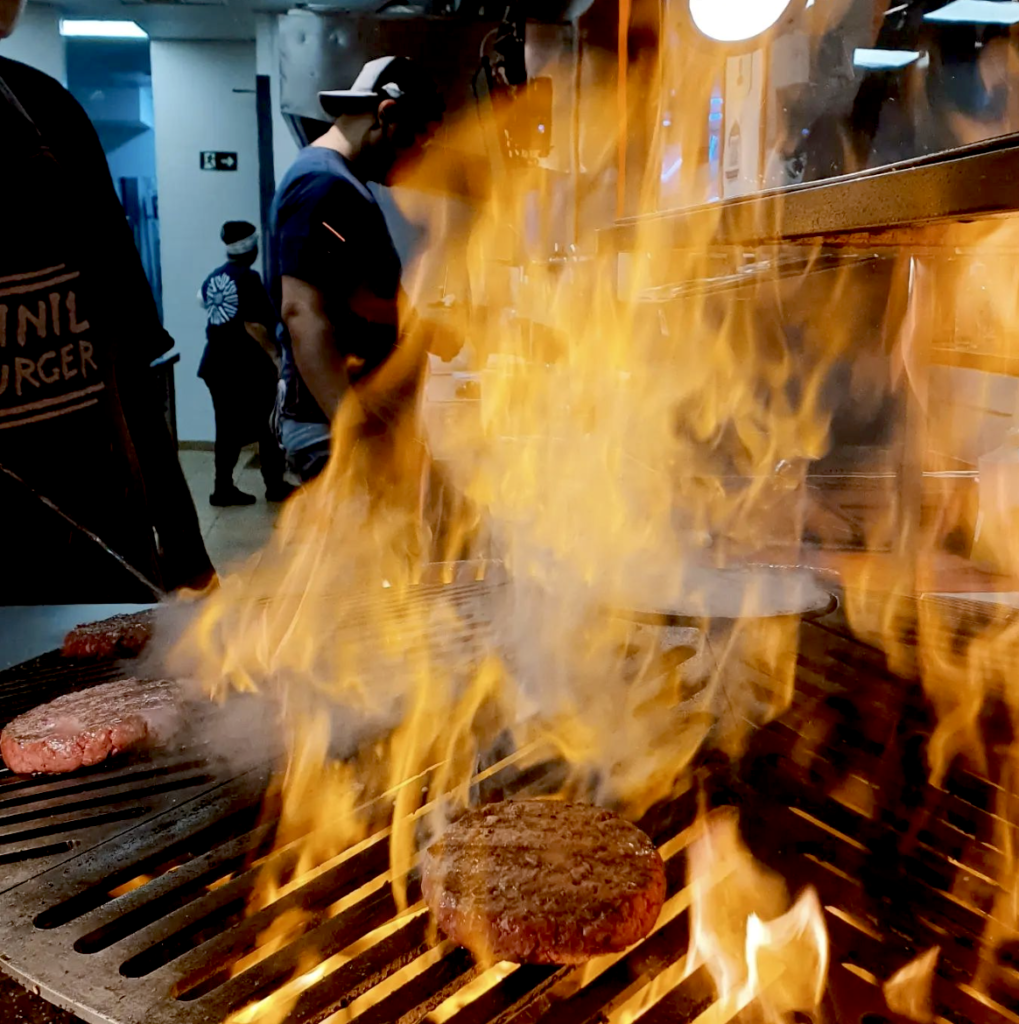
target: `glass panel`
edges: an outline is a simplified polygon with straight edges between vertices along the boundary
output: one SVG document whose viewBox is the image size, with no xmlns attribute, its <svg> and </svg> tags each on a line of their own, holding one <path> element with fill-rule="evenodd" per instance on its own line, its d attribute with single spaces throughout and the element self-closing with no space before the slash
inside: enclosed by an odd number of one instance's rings
<svg viewBox="0 0 1019 1024">
<path fill-rule="evenodd" d="M 839 176 L 949 150 L 1019 131 L 1019 72 L 1014 23 L 1019 21 L 1019 4 L 999 0 L 793 0 L 771 33 L 735 44 L 712 41 L 701 34 L 690 17 L 690 0 L 668 0 L 664 41 L 666 61 L 677 67 L 676 76 L 694 48 L 700 61 L 713 46 L 718 85 L 702 112 L 710 145 L 697 156 L 702 169 L 695 191 L 681 197 L 668 177 L 668 168 L 677 161 L 678 128 L 666 102 L 662 125 L 662 179 L 659 208 L 664 209 Z M 671 102 L 685 90 L 672 88 Z"/>
</svg>

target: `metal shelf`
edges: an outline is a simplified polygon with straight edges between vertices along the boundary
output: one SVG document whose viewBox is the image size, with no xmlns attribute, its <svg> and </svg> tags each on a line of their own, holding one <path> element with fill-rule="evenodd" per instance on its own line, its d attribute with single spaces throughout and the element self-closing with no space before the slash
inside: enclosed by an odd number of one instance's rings
<svg viewBox="0 0 1019 1024">
<path fill-rule="evenodd" d="M 647 228 L 662 229 L 669 244 L 679 249 L 711 238 L 716 245 L 766 244 L 803 240 L 845 241 L 847 236 L 864 234 L 873 241 L 897 244 L 905 240 L 895 229 L 908 229 L 908 239 L 922 241 L 924 226 L 977 219 L 1019 211 L 1019 132 L 982 143 L 834 179 L 760 193 L 756 195 L 672 212 L 624 220 L 600 233 L 599 244 L 603 251 L 632 251 L 639 246 Z"/>
</svg>

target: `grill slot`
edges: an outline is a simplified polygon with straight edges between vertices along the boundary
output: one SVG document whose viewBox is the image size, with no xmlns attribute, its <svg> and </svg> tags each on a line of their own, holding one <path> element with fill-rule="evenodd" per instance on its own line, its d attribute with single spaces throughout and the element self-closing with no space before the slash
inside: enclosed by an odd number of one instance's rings
<svg viewBox="0 0 1019 1024">
<path fill-rule="evenodd" d="M 393 920 L 398 911 L 390 885 L 386 885 L 359 903 L 308 932 L 251 968 L 226 981 L 223 985 L 202 1000 L 203 1006 L 209 1007 L 213 1013 L 223 1015 L 239 1008 L 289 979 L 305 957 L 312 955 L 326 959 L 342 952 L 377 929 Z M 408 902 L 413 907 L 420 898 L 419 886 L 412 882 L 408 887 Z M 212 956 L 221 955 L 222 947 L 218 945 Z"/>
<path fill-rule="evenodd" d="M 44 805 L 25 811 L 0 817 L 0 843 L 6 841 L 2 831 L 6 827 L 42 819 L 70 814 L 75 815 L 82 811 L 126 802 L 144 801 L 151 797 L 208 783 L 214 780 L 214 776 L 204 773 L 199 775 L 192 775 L 146 786 L 120 789 L 95 797 L 86 797 L 68 802 L 62 797 L 56 800 L 47 800 Z M 147 807 L 140 808 L 143 814 Z"/>
<path fill-rule="evenodd" d="M 119 771 L 106 769 L 96 780 L 99 791 L 90 793 L 89 784 L 78 777 L 49 781 L 27 780 L 4 810 L 0 809 L 0 852 L 12 863 L 22 860 L 26 865 L 20 870 L 5 871 L 0 888 L 14 886 L 46 868 L 46 856 L 53 865 L 74 849 L 89 848 L 147 818 L 159 815 L 203 792 L 214 790 L 232 773 L 226 766 L 189 759 L 156 767 L 131 765 Z M 59 837 L 67 841 L 39 843 Z M 125 881 L 142 872 L 134 871 Z"/>
<path fill-rule="evenodd" d="M 71 851 L 75 847 L 75 843 L 70 840 L 25 850 L 8 853 L 0 853 L 0 864 L 11 864 L 23 861 L 37 860 Z"/>
<path fill-rule="evenodd" d="M 0 846 L 10 845 L 29 841 L 39 838 L 87 829 L 102 825 L 135 820 L 147 814 L 150 808 L 133 806 L 116 811 L 84 818 L 73 817 L 68 820 L 0 836 Z"/>
<path fill-rule="evenodd" d="M 104 788 L 123 786 L 128 775 L 128 771 L 118 771 L 114 775 L 92 779 L 85 782 L 80 781 L 82 773 L 77 772 L 70 778 L 41 781 L 36 778 L 9 783 L 0 788 L 0 794 L 13 790 L 38 790 L 18 797 L 0 800 L 0 821 L 4 821 L 3 812 L 9 808 L 47 799 L 61 800 L 79 793 L 93 793 Z M 189 771 L 207 767 L 208 762 L 204 760 L 195 760 L 160 768 L 140 767 L 129 775 L 131 783 L 135 783 L 168 776 L 173 773 Z M 104 764 L 103 770 L 108 773 L 110 767 Z"/>
<path fill-rule="evenodd" d="M 243 830 L 254 822 L 255 807 L 230 815 L 196 836 L 190 836 L 171 844 L 151 857 L 139 860 L 117 871 L 69 899 L 63 900 L 38 915 L 34 922 L 36 928 L 50 929 L 66 925 L 101 907 L 116 903 L 116 914 L 127 913 L 139 903 L 143 906 L 194 874 L 204 866 L 204 858 L 196 856 L 210 844 L 227 841 L 239 830 Z M 114 896 L 113 891 L 143 874 L 152 874 L 154 880 L 136 891 Z M 240 845 L 254 851 L 266 840 L 270 830 L 264 827 L 242 838 Z M 182 857 L 188 858 L 188 862 L 181 866 L 178 874 L 175 869 Z"/>
<path fill-rule="evenodd" d="M 555 1004 L 539 1020 L 547 1023 L 580 1024 L 599 1019 L 603 1012 L 616 1008 L 663 971 L 685 955 L 689 942 L 688 914 L 684 910 L 680 915 L 611 967 L 569 1000 Z"/>
<path fill-rule="evenodd" d="M 216 941 L 202 949 L 197 967 L 191 972 L 182 966 L 183 981 L 177 986 L 178 998 L 185 998 L 201 984 L 201 991 L 193 994 L 192 999 L 226 981 L 229 975 L 216 981 L 220 964 L 232 961 L 255 951 L 259 934 L 284 913 L 299 909 L 311 914 L 303 929 L 304 933 L 312 931 L 324 920 L 326 909 L 344 896 L 356 891 L 384 871 L 388 865 L 388 852 L 384 844 L 376 844 L 301 888 L 279 899 L 269 907 L 249 916 L 226 936 L 218 926 L 223 911 L 217 909 L 218 897 L 226 904 L 238 899 L 242 915 L 255 878 L 254 873 L 235 880 L 214 895 L 202 918 L 166 940 L 157 952 L 150 949 L 141 957 L 124 965 L 124 972 L 141 976 L 201 945 L 211 938 Z M 288 859 L 297 860 L 295 850 Z"/>
<path fill-rule="evenodd" d="M 383 939 L 369 950 L 328 975 L 318 984 L 302 993 L 295 1007 L 294 1014 L 297 1020 L 317 1020 L 346 1007 L 428 951 L 428 921 L 426 915 L 420 914 L 395 933 Z"/>
<path fill-rule="evenodd" d="M 416 1024 L 475 975 L 478 970 L 468 952 L 461 948 L 455 948 L 438 962 L 428 967 L 409 984 L 403 985 L 357 1016 L 358 1024 L 389 1024 L 395 1020 L 403 1024 Z"/>
<path fill-rule="evenodd" d="M 205 895 L 209 887 L 221 888 L 216 883 L 229 877 L 255 856 L 271 836 L 272 829 L 266 826 L 228 842 L 219 850 L 186 861 L 178 866 L 179 858 L 174 857 L 169 866 L 159 865 L 154 870 L 154 878 L 143 886 L 145 892 L 128 893 L 114 897 L 109 891 L 104 895 L 101 888 L 87 892 L 50 912 L 42 922 L 37 918 L 36 927 L 54 927 L 103 907 L 108 907 L 105 922 L 77 940 L 74 945 L 76 951 L 84 953 L 98 952 L 178 910 Z M 181 844 L 191 851 L 201 846 L 191 841 Z"/>
</svg>

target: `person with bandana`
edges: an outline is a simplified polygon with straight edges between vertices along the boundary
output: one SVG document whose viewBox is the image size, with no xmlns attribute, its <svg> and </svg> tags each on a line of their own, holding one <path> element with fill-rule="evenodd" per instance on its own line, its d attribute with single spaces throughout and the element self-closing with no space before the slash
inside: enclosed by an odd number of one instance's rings
<svg viewBox="0 0 1019 1024">
<path fill-rule="evenodd" d="M 284 457 L 270 424 L 278 378 L 278 356 L 274 338 L 277 318 L 261 279 L 253 266 L 259 254 L 256 226 L 245 221 L 230 221 L 224 224 L 220 236 L 226 247 L 226 262 L 210 273 L 202 285 L 198 296 L 207 314 L 207 344 L 197 373 L 209 388 L 215 412 L 215 485 L 209 500 L 213 506 L 251 505 L 257 498 L 241 490 L 234 483 L 233 474 L 243 445 L 257 440 L 266 499 L 270 502 L 284 501 L 294 489 L 284 480 Z"/>
<path fill-rule="evenodd" d="M 150 364 L 174 345 L 164 330 L 96 133 L 78 102 L 52 78 L 19 62 L 0 57 L 0 189 L 4 198 L 0 238 L 0 604 L 151 601 L 155 595 L 181 587 L 203 589 L 216 579 L 163 411 L 163 400 Z M 13 32 L 24 0 L 0 0 L 0 40 Z"/>
</svg>

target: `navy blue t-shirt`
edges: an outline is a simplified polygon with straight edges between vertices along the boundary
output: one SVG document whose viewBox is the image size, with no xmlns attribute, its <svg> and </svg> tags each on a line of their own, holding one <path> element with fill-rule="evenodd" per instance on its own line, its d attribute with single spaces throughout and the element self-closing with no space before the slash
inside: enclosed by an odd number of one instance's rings
<svg viewBox="0 0 1019 1024">
<path fill-rule="evenodd" d="M 274 243 L 274 271 L 271 283 L 272 298 L 280 309 L 283 276 L 291 276 L 315 286 L 323 295 L 338 349 L 347 358 L 351 379 L 356 381 L 383 364 L 397 344 L 396 308 L 402 268 L 383 215 L 370 190 L 357 179 L 342 156 L 332 149 L 310 146 L 301 151 L 279 185 L 271 208 L 270 225 Z M 283 377 L 286 387 L 283 415 L 302 422 L 328 422 L 325 415 L 302 380 L 293 359 L 289 336 L 281 321 L 279 334 L 283 355 Z M 389 312 L 380 316 L 380 308 Z"/>
<path fill-rule="evenodd" d="M 271 332 L 275 330 L 276 316 L 259 275 L 255 270 L 229 259 L 209 275 L 202 284 L 199 295 L 207 316 L 207 343 L 199 367 L 198 376 L 214 384 L 219 377 L 234 381 L 238 372 L 250 367 L 262 369 L 271 364 L 267 356 L 247 332 L 245 322 L 262 324 Z"/>
</svg>

